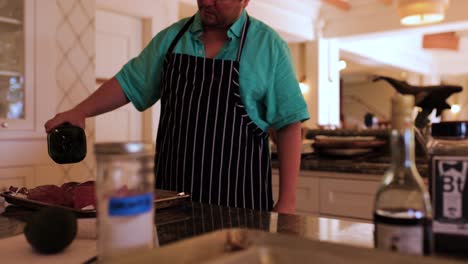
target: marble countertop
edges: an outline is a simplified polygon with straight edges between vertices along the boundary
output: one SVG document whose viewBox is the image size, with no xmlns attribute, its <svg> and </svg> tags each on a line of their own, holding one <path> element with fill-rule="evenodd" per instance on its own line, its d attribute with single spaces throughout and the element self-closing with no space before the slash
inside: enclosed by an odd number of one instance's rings
<svg viewBox="0 0 468 264">
<path fill-rule="evenodd" d="M 156 222 L 159 244 L 163 245 L 217 230 L 229 228 L 244 228 L 261 230 L 276 233 L 291 234 L 307 238 L 369 248 L 373 248 L 373 225 L 367 222 L 353 221 L 311 216 L 280 214 L 272 212 L 264 212 L 245 209 L 232 208 L 196 203 L 187 203 L 186 205 L 156 211 Z M 8 205 L 0 215 L 0 239 L 21 234 L 26 221 L 33 212 L 25 209 Z"/>
<path fill-rule="evenodd" d="M 343 220 L 313 216 L 292 215 L 255 211 L 247 209 L 230 208 L 196 203 L 195 202 L 183 209 L 162 211 L 156 214 L 156 219 L 159 241 L 162 245 L 184 239 L 221 229 L 232 228 L 245 228 L 261 230 L 276 233 L 290 234 L 312 239 L 339 243 L 370 248 L 373 248 L 373 225 L 370 223 L 355 221 Z"/>
<path fill-rule="evenodd" d="M 236 228 L 250 229 L 294 236 L 307 239 L 357 247 L 371 249 L 373 248 L 373 223 L 361 221 L 354 221 L 314 216 L 292 215 L 257 211 L 246 209 L 231 208 L 197 203 L 188 203 L 182 206 L 157 210 L 156 215 L 156 223 L 159 246 L 169 245 L 173 243 L 215 231 Z M 24 226 L 24 221 L 28 219 L 33 212 L 22 208 L 11 206 L 4 206 L 0 204 L 0 242 L 5 241 L 4 245 L 8 245 L 9 249 L 0 248 L 0 252 L 4 258 L 14 257 L 23 258 L 27 254 L 29 262 L 14 262 L 18 263 L 31 263 L 31 261 L 41 263 L 63 263 L 65 258 L 70 263 L 84 263 L 83 259 L 87 260 L 86 263 L 94 263 L 96 252 L 96 239 L 79 240 L 75 239 L 69 249 L 60 255 L 39 255 L 31 250 L 21 233 Z M 79 219 L 79 221 L 88 220 L 96 222 L 94 218 Z M 352 258 L 345 263 L 352 263 Z M 11 241 L 17 244 L 9 243 Z"/>
<path fill-rule="evenodd" d="M 334 172 L 377 175 L 383 175 L 385 171 L 389 168 L 390 162 L 390 158 L 387 156 L 365 156 L 349 158 L 342 158 L 326 157 L 313 154 L 308 155 L 303 157 L 301 161 L 301 170 L 325 171 Z M 428 164 L 423 160 L 417 160 L 416 166 L 422 177 L 428 177 Z M 272 168 L 278 168 L 278 161 L 272 158 Z"/>
<path fill-rule="evenodd" d="M 342 159 L 324 158 L 310 157 L 302 159 L 301 164 L 301 169 L 306 170 L 311 170 L 330 171 L 339 172 L 383 175 L 385 171 L 389 168 L 390 164 L 390 157 L 370 158 L 358 158 Z M 415 164 L 418 170 L 422 177 L 427 177 L 428 173 L 428 165 L 423 161 L 419 161 Z"/>
<path fill-rule="evenodd" d="M 389 146 L 387 145 L 377 151 L 362 155 L 350 156 L 340 156 L 321 155 L 316 153 L 304 155 L 301 164 L 301 169 L 306 170 L 327 171 L 349 173 L 365 174 L 382 175 L 389 168 L 390 158 L 390 153 Z M 335 136 L 339 137 L 360 136 L 371 136 L 381 140 L 388 140 L 390 130 L 386 129 L 343 130 L 345 129 L 328 130 L 315 129 L 308 129 L 305 136 L 308 140 L 312 140 L 317 136 Z M 416 166 L 422 177 L 428 177 L 428 164 L 421 146 L 422 143 L 416 140 Z M 273 154 L 273 167 L 277 167 L 277 163 L 274 159 L 275 157 Z"/>
<path fill-rule="evenodd" d="M 216 231 L 234 228 L 241 228 L 265 231 L 270 233 L 274 233 L 298 236 L 303 238 L 365 248 L 373 248 L 373 227 L 372 223 L 336 219 L 313 216 L 291 215 L 257 211 L 246 209 L 231 208 L 190 202 L 178 207 L 161 209 L 156 211 L 155 218 L 159 246 L 163 246 L 194 237 Z M 69 263 L 95 263 L 97 251 L 96 246 L 96 230 L 92 236 L 89 230 L 80 231 L 82 221 L 92 221 L 95 229 L 96 222 L 95 218 L 78 219 L 78 236 L 66 251 L 57 254 L 47 255 L 40 255 L 33 251 L 22 234 L 26 222 L 34 211 L 14 206 L 3 206 L 0 202 L 0 246 L 0 254 L 5 258 L 12 258 L 16 259 L 15 263 L 64 263 L 65 259 Z M 87 237 L 80 237 L 80 233 L 86 233 Z"/>
</svg>

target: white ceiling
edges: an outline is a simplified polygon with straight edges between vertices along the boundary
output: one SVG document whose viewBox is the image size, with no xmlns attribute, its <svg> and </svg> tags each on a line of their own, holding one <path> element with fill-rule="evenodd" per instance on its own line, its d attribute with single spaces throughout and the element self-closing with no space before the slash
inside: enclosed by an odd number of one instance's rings
<svg viewBox="0 0 468 264">
<path fill-rule="evenodd" d="M 320 34 L 326 37 L 339 39 L 342 53 L 355 59 L 355 63 L 361 63 L 369 67 L 385 67 L 429 75 L 451 75 L 468 74 L 468 11 L 468 0 L 451 0 L 447 15 L 446 21 L 435 25 L 408 28 L 400 26 L 395 0 L 392 5 L 385 5 L 379 0 L 349 0 L 352 8 L 348 11 L 342 11 L 319 0 L 251 0 L 247 9 L 251 15 L 262 20 L 274 28 L 288 42 L 314 41 L 320 30 Z M 422 49 L 422 36 L 427 33 L 440 33 L 440 32 L 457 31 L 461 38 L 459 51 L 439 51 Z M 179 0 L 179 16 L 185 16 L 193 14 L 197 8 L 197 0 Z M 323 25 L 322 29 L 318 29 L 317 25 Z"/>
<path fill-rule="evenodd" d="M 391 34 L 360 39 L 359 38 L 345 39 L 340 39 L 340 46 L 342 50 L 363 57 L 363 59 L 354 61 L 367 64 L 361 60 L 373 61 L 373 64 L 379 64 L 395 67 L 414 72 L 424 74 L 455 75 L 468 74 L 468 36 L 464 35 L 460 36 L 459 50 L 424 49 L 422 46 L 423 33 L 401 33 L 397 34 Z"/>
<path fill-rule="evenodd" d="M 352 8 L 348 11 L 343 11 L 320 0 L 252 0 L 247 9 L 252 15 L 264 21 L 276 29 L 281 36 L 288 42 L 296 42 L 313 41 L 319 32 L 326 37 L 336 38 L 340 39 L 340 46 L 343 51 L 361 58 L 357 63 L 361 63 L 365 60 L 381 67 L 398 68 L 407 71 L 428 75 L 451 75 L 468 74 L 468 11 L 468 0 L 451 0 L 446 21 L 435 25 L 408 28 L 400 25 L 395 1 L 390 5 L 386 5 L 380 0 L 348 0 Z M 458 32 L 461 38 L 459 51 L 426 50 L 422 48 L 422 38 L 424 34 L 445 32 L 454 31 Z M 196 0 L 179 0 L 182 4 L 179 8 L 189 8 L 188 13 L 196 11 Z M 318 29 L 318 25 L 323 25 L 323 29 Z"/>
<path fill-rule="evenodd" d="M 446 19 L 441 23 L 415 27 L 405 27 L 400 24 L 395 0 L 392 5 L 385 5 L 379 0 L 350 0 L 351 10 L 346 12 L 325 4 L 321 11 L 327 22 L 324 35 L 330 37 L 338 38 L 340 42 L 340 48 L 347 54 L 353 54 L 368 61 L 372 61 L 382 67 L 385 66 L 427 75 L 436 75 L 441 76 L 468 74 L 468 11 L 468 0 L 451 0 L 446 13 Z M 460 38 L 460 47 L 458 51 L 422 49 L 423 34 L 450 32 L 457 32 Z"/>
</svg>

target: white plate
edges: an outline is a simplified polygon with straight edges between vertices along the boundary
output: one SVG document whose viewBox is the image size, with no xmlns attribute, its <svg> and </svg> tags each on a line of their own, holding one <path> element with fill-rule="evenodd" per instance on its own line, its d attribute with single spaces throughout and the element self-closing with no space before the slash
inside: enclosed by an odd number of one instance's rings
<svg viewBox="0 0 468 264">
<path fill-rule="evenodd" d="M 342 141 L 340 142 L 346 141 L 344 142 L 353 141 L 371 141 L 376 139 L 376 137 L 372 136 L 329 136 L 319 135 L 315 137 L 318 140 L 337 141 Z"/>
<path fill-rule="evenodd" d="M 331 155 L 342 156 L 351 156 L 364 154 L 369 153 L 373 150 L 369 148 L 365 148 L 359 149 L 361 148 L 351 149 L 344 149 L 328 148 L 324 148 L 320 150 L 322 151 L 321 152 Z"/>
</svg>

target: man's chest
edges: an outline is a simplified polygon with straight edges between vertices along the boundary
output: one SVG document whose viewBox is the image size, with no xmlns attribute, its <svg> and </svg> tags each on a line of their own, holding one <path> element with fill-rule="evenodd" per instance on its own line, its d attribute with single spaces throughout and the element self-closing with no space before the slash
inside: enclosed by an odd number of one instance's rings
<svg viewBox="0 0 468 264">
<path fill-rule="evenodd" d="M 203 42 L 205 53 L 205 57 L 210 58 L 216 58 L 220 52 L 222 52 L 223 49 L 227 49 L 229 47 L 224 47 L 228 44 L 226 40 L 223 41 L 221 40 L 217 41 L 205 41 Z"/>
</svg>

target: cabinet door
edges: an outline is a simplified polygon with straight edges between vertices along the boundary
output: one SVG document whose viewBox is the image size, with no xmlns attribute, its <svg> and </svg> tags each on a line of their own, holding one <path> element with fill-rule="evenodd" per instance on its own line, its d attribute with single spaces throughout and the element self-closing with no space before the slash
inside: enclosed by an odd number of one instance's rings
<svg viewBox="0 0 468 264">
<path fill-rule="evenodd" d="M 320 190 L 320 213 L 323 214 L 337 216 L 366 219 L 370 220 L 372 217 L 373 205 L 375 196 L 379 183 L 378 181 L 348 180 L 333 179 L 321 178 L 319 186 Z"/>
<path fill-rule="evenodd" d="M 306 177 L 299 175 L 298 180 L 296 191 L 296 213 L 303 214 L 317 214 L 319 206 L 319 189 L 318 178 Z M 273 170 L 272 177 L 273 198 L 275 202 L 278 200 L 279 192 L 279 174 L 278 170 Z"/>
<path fill-rule="evenodd" d="M 102 10 L 96 10 L 96 77 L 100 80 L 107 80 L 111 78 L 131 59 L 139 54 L 143 48 L 143 20 L 138 18 Z M 131 103 L 127 105 L 110 112 L 100 115 L 95 118 L 95 142 L 116 142 L 141 141 L 143 134 L 143 113 L 139 112 Z"/>
<path fill-rule="evenodd" d="M 33 128 L 33 121 L 32 123 L 34 105 L 33 91 L 34 76 L 32 66 L 34 63 L 34 56 L 31 56 L 33 49 L 32 28 L 30 24 L 33 18 L 33 12 L 32 5 L 26 5 L 25 0 L 4 0 L 0 2 L 0 125 L 3 129 L 8 128 L 16 130 L 24 130 Z"/>
<path fill-rule="evenodd" d="M 302 177 L 301 176 L 298 178 L 298 182 L 296 194 L 296 199 L 297 207 L 296 212 L 306 214 L 317 214 L 319 210 L 319 182 L 318 178 Z"/>
<path fill-rule="evenodd" d="M 45 136 L 43 124 L 53 114 L 56 103 L 54 93 L 55 83 L 55 50 L 56 4 L 55 0 L 45 0 L 41 1 L 31 0 L 0 0 L 0 139 L 41 137 Z"/>
<path fill-rule="evenodd" d="M 7 190 L 10 186 L 21 187 L 25 187 L 30 188 L 34 187 L 34 167 L 19 167 L 17 168 L 4 168 L 0 169 L 0 191 Z"/>
</svg>

